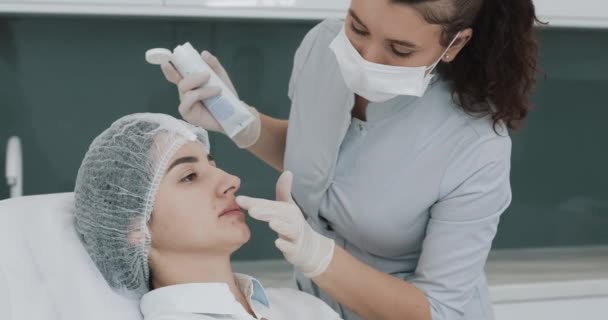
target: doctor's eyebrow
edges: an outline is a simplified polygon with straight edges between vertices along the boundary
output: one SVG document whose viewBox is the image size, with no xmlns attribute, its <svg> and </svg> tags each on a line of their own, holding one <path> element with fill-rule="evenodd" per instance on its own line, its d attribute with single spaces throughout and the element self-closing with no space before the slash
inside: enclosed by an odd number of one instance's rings
<svg viewBox="0 0 608 320">
<path fill-rule="evenodd" d="M 395 44 L 404 46 L 409 47 L 414 49 L 419 47 L 417 45 L 411 42 L 406 40 L 388 39 L 386 40 L 389 42 L 391 42 Z M 368 28 L 357 15 L 352 9 L 349 9 L 349 13 L 355 21 L 360 24 L 367 29 L 369 29 Z"/>
<path fill-rule="evenodd" d="M 389 39 L 388 41 L 394 43 L 398 45 L 400 45 L 412 48 L 414 49 L 418 46 L 408 41 L 402 40 Z"/>
<path fill-rule="evenodd" d="M 358 16 L 352 9 L 349 9 L 349 13 L 356 22 L 360 24 L 367 29 L 367 27 Z"/>
</svg>

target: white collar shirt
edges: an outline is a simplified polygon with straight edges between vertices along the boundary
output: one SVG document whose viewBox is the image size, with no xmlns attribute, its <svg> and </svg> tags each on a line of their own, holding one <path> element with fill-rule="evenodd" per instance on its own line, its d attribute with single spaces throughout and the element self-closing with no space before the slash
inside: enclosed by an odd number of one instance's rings
<svg viewBox="0 0 608 320">
<path fill-rule="evenodd" d="M 339 315 L 318 298 L 296 290 L 286 288 L 266 290 L 257 279 L 243 274 L 235 274 L 236 281 L 256 316 L 255 317 L 248 313 L 235 298 L 226 283 L 195 283 L 170 286 L 152 290 L 141 298 L 141 311 L 145 320 L 196 320 L 219 319 L 251 320 L 256 319 L 278 320 L 285 319 L 295 320 L 302 319 L 323 319 L 334 320 L 341 319 Z"/>
</svg>

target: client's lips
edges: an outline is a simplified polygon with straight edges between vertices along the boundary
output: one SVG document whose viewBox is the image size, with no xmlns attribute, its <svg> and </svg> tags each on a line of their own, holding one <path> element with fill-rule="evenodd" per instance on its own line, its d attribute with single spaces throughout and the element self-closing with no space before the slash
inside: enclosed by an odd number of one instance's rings
<svg viewBox="0 0 608 320">
<path fill-rule="evenodd" d="M 242 211 L 235 201 L 233 201 L 228 207 L 223 210 L 219 216 L 220 217 L 227 214 L 232 213 L 241 213 L 242 215 Z"/>
</svg>

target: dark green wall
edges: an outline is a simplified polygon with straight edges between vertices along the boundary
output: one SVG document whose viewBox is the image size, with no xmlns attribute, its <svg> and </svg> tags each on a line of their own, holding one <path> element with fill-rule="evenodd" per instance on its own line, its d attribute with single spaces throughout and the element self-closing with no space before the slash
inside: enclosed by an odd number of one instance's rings
<svg viewBox="0 0 608 320">
<path fill-rule="evenodd" d="M 169 47 L 190 40 L 196 48 L 207 48 L 221 58 L 242 98 L 271 116 L 286 118 L 290 108 L 286 94 L 293 54 L 303 36 L 315 22 L 242 21 L 232 20 L 173 20 L 27 16 L 23 17 L 0 17 L 0 170 L 4 169 L 4 146 L 9 135 L 20 135 L 24 144 L 25 170 L 25 194 L 34 194 L 71 191 L 80 160 L 92 139 L 121 115 L 137 112 L 163 112 L 177 116 L 177 96 L 174 87 L 165 82 L 158 68 L 144 63 L 144 53 L 150 47 Z M 512 186 L 514 195 L 513 204 L 504 217 L 496 243 L 496 247 L 520 247 L 554 245 L 608 244 L 608 148 L 606 128 L 608 89 L 608 31 L 570 30 L 542 30 L 540 36 L 546 80 L 541 81 L 533 97 L 536 107 L 524 129 L 514 135 Z M 273 198 L 276 173 L 249 154 L 239 151 L 226 138 L 214 135 L 212 139 L 215 157 L 225 170 L 240 176 L 243 181 L 242 193 Z M 253 240 L 237 254 L 236 259 L 279 257 L 273 246 L 274 234 L 261 224 L 251 221 Z M 8 195 L 3 182 L 0 186 L 0 200 Z"/>
<path fill-rule="evenodd" d="M 497 247 L 517 247 L 596 244 L 608 244 L 608 30 L 575 30 L 553 29 L 540 32 L 542 65 L 547 77 L 541 80 L 532 98 L 535 106 L 525 127 L 514 135 L 512 177 L 513 203 L 503 219 L 496 243 Z"/>
</svg>

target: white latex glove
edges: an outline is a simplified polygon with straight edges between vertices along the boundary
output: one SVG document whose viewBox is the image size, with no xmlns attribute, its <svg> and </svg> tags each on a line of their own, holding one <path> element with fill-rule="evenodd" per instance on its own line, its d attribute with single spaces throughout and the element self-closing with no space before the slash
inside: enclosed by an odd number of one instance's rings
<svg viewBox="0 0 608 320">
<path fill-rule="evenodd" d="M 325 272 L 333 257 L 335 245 L 334 240 L 326 237 L 313 230 L 307 222 L 299 208 L 294 202 L 291 196 L 291 190 L 293 179 L 293 173 L 286 171 L 279 178 L 276 187 L 276 201 L 239 196 L 236 200 L 239 206 L 248 211 L 250 216 L 258 220 L 268 222 L 271 229 L 278 233 L 279 237 L 275 242 L 278 249 L 284 254 L 285 258 L 303 273 L 307 278 L 313 278 Z"/>
<path fill-rule="evenodd" d="M 161 65 L 161 69 L 166 79 L 170 82 L 177 85 L 180 99 L 179 112 L 184 120 L 194 125 L 199 126 L 207 130 L 216 132 L 225 133 L 219 124 L 201 101 L 210 98 L 217 96 L 221 93 L 221 88 L 207 85 L 211 75 L 207 73 L 197 73 L 183 78 L 175 68 L 169 63 L 165 63 Z M 261 123 L 259 115 L 256 109 L 244 103 L 248 108 L 251 113 L 256 117 L 255 121 L 237 135 L 233 137 L 233 141 L 241 148 L 247 148 L 255 144 L 259 137 L 261 130 Z M 203 51 L 201 55 L 202 58 L 238 98 L 238 94 L 227 73 L 217 58 L 207 51 Z"/>
</svg>

